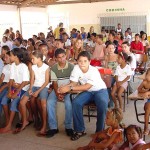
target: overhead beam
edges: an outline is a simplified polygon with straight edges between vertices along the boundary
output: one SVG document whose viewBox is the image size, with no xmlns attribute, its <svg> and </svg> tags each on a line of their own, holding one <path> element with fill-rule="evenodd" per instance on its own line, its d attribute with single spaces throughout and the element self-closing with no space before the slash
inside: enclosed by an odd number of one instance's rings
<svg viewBox="0 0 150 150">
<path fill-rule="evenodd" d="M 13 0 L 15 1 L 9 0 L 0 0 L 0 4 L 9 5 L 15 5 L 19 7 L 46 7 L 48 5 L 52 5 L 67 4 L 82 3 L 86 3 L 99 2 L 114 1 L 118 1 L 116 0 L 89 0 L 73 1 L 62 1 L 58 2 L 55 0 L 17 0 L 19 1 Z"/>
</svg>

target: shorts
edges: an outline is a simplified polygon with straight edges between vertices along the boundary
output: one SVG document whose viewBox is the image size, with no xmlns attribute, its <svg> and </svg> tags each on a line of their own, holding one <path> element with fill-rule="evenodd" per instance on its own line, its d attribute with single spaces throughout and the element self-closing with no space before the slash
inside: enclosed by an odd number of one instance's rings
<svg viewBox="0 0 150 150">
<path fill-rule="evenodd" d="M 121 86 L 126 90 L 128 86 L 128 82 L 124 82 Z"/>
<path fill-rule="evenodd" d="M 121 86 L 122 87 L 126 90 L 128 86 L 128 82 L 124 82 Z M 116 84 L 116 83 L 115 82 L 115 84 Z"/>
<path fill-rule="evenodd" d="M 0 94 L 0 115 L 2 111 L 2 106 L 1 102 L 3 97 L 5 97 L 6 94 L 7 96 L 8 88 L 7 86 Z"/>
<path fill-rule="evenodd" d="M 16 112 L 20 112 L 18 110 L 18 106 L 21 99 L 25 92 L 26 91 L 22 90 L 21 89 L 20 96 L 15 98 L 16 99 L 11 99 L 7 97 L 8 91 L 7 93 L 2 99 L 2 100 L 1 104 L 4 105 L 9 105 L 7 104 L 11 103 L 10 106 L 10 110 Z"/>
<path fill-rule="evenodd" d="M 46 87 L 44 88 L 43 89 L 39 94 L 38 96 L 40 99 L 41 100 L 47 100 L 48 94 L 48 88 Z M 37 91 L 40 87 L 32 87 L 32 91 L 33 93 Z M 28 97 L 30 97 L 28 90 L 24 95 Z"/>
</svg>

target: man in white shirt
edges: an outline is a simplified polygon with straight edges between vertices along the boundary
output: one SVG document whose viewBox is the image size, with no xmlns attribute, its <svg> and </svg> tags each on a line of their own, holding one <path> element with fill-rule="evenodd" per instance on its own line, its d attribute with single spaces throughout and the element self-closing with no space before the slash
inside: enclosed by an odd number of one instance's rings
<svg viewBox="0 0 150 150">
<path fill-rule="evenodd" d="M 116 31 L 118 34 L 118 32 L 122 32 L 121 24 L 119 23 L 118 23 Z"/>
<path fill-rule="evenodd" d="M 65 86 L 59 88 L 58 91 L 61 93 L 66 93 L 70 91 L 76 92 L 80 91 L 80 94 L 79 94 L 74 98 L 72 102 L 73 112 L 73 117 L 74 129 L 75 133 L 71 136 L 71 140 L 73 140 L 73 141 L 78 139 L 86 134 L 83 116 L 83 106 L 90 102 L 94 102 L 96 104 L 97 110 L 97 117 L 96 132 L 102 131 L 104 129 L 104 125 L 108 103 L 108 99 L 109 99 L 108 95 L 107 88 L 99 73 L 98 69 L 90 65 L 90 56 L 88 52 L 86 51 L 82 51 L 78 56 L 77 60 L 79 64 L 75 66 L 71 74 L 70 79 L 71 83 Z"/>
<path fill-rule="evenodd" d="M 68 37 L 67 33 L 63 33 L 62 35 L 62 39 L 64 43 L 65 48 L 68 49 L 71 47 L 71 42 L 69 38 Z"/>
<path fill-rule="evenodd" d="M 130 46 L 128 42 L 126 41 L 122 43 L 122 48 L 123 52 L 127 54 L 129 56 L 131 56 L 132 60 L 130 64 L 129 64 L 132 70 L 132 75 L 129 82 L 129 89 L 130 93 L 133 93 L 133 83 L 134 85 L 133 81 L 133 77 L 135 73 L 136 66 L 137 66 L 136 62 L 136 58 L 134 54 L 130 51 Z"/>
</svg>

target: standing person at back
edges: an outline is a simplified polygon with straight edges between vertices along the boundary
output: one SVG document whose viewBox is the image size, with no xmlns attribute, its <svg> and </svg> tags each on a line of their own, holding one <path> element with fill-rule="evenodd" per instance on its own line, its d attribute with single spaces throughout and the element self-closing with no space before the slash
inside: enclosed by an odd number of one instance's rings
<svg viewBox="0 0 150 150">
<path fill-rule="evenodd" d="M 60 37 L 60 28 L 63 28 L 63 24 L 64 23 L 60 22 L 58 27 L 56 29 L 55 27 L 54 34 L 55 39 L 59 39 Z"/>
<path fill-rule="evenodd" d="M 116 30 L 117 34 L 119 32 L 122 32 L 122 28 L 120 23 L 118 23 Z"/>
</svg>

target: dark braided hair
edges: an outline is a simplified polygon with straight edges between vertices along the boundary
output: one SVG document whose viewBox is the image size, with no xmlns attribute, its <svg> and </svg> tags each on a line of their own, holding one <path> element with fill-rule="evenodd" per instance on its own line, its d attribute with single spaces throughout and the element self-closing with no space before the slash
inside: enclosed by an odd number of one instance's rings
<svg viewBox="0 0 150 150">
<path fill-rule="evenodd" d="M 127 135 L 127 131 L 130 129 L 135 129 L 139 136 L 139 138 L 142 138 L 142 134 L 143 136 L 142 131 L 141 127 L 140 127 L 136 125 L 130 125 L 124 130 L 124 134 L 128 141 Z"/>
</svg>

